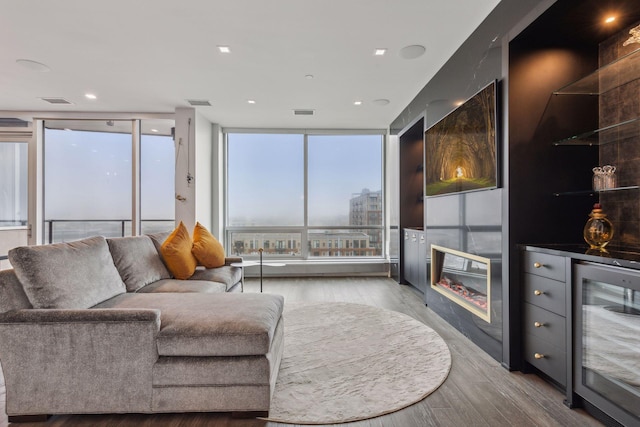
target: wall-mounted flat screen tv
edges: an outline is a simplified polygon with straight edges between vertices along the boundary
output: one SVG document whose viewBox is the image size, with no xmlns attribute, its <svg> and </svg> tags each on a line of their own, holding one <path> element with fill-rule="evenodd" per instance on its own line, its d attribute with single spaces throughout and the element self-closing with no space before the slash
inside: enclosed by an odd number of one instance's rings
<svg viewBox="0 0 640 427">
<path fill-rule="evenodd" d="M 496 124 L 496 98 L 497 82 L 493 81 L 438 122 L 425 131 L 425 157 L 424 170 L 426 186 L 425 196 L 435 196 L 453 193 L 486 189 L 497 187 L 497 147 Z"/>
</svg>

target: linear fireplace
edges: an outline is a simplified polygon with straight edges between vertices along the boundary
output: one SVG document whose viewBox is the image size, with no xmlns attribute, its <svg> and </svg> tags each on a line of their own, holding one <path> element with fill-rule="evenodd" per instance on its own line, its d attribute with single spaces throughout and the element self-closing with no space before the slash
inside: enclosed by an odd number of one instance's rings
<svg viewBox="0 0 640 427">
<path fill-rule="evenodd" d="M 431 288 L 444 296 L 487 322 L 491 322 L 491 297 L 490 292 L 491 286 L 491 266 L 490 259 L 471 254 L 431 244 Z"/>
</svg>

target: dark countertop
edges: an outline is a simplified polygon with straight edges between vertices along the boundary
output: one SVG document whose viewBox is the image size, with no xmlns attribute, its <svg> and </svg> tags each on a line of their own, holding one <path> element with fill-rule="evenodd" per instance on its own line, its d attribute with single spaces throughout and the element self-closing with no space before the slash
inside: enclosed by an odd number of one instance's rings
<svg viewBox="0 0 640 427">
<path fill-rule="evenodd" d="M 529 251 L 542 252 L 554 255 L 569 257 L 574 259 L 630 268 L 640 270 L 640 249 L 636 248 L 610 247 L 606 246 L 606 252 L 601 252 L 598 250 L 589 249 L 588 244 L 522 244 L 521 248 Z"/>
</svg>

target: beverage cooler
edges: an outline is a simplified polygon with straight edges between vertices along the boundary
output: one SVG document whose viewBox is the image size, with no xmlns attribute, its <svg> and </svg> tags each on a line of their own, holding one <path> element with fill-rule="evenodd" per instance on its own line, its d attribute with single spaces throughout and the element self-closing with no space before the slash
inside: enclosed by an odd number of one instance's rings
<svg viewBox="0 0 640 427">
<path fill-rule="evenodd" d="M 588 403 L 605 412 L 621 424 L 628 426 L 640 424 L 640 271 L 624 268 L 585 263 L 575 265 L 574 286 L 574 391 Z"/>
</svg>

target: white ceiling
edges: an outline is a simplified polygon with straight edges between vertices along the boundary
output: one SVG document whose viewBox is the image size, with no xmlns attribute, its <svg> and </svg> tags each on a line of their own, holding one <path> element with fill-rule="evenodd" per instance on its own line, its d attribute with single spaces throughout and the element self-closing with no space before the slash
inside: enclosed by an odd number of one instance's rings
<svg viewBox="0 0 640 427">
<path fill-rule="evenodd" d="M 499 2 L 495 0 L 232 0 L 225 1 L 185 0 L 120 0 L 98 1 L 76 0 L 0 0 L 1 9 L 0 20 L 0 110 L 16 111 L 173 113 L 176 107 L 189 107 L 187 99 L 209 100 L 213 105 L 196 109 L 211 121 L 226 127 L 379 129 L 387 127 Z M 424 45 L 427 53 L 416 59 L 401 59 L 400 50 L 407 45 Z M 49 72 L 32 71 L 16 63 L 19 58 L 47 64 Z M 41 97 L 63 97 L 74 105 L 50 105 Z M 314 109 L 314 117 L 294 116 L 292 109 Z M 384 57 L 373 56 L 375 48 L 388 48 Z M 230 46 L 231 54 L 219 54 L 218 45 Z M 389 105 L 379 106 L 372 102 L 377 99 L 389 99 Z M 83 95 L 88 92 L 98 95 L 96 100 L 88 100 Z"/>
</svg>

